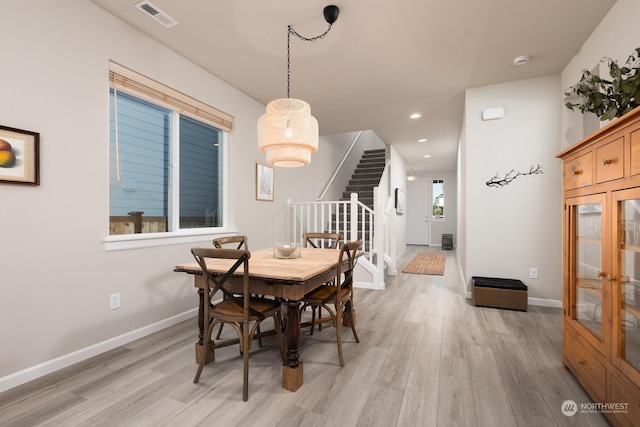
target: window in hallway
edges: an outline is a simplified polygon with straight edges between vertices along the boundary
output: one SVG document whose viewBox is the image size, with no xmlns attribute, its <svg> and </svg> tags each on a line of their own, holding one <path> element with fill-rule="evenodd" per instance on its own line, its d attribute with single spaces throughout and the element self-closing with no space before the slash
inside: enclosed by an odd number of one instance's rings
<svg viewBox="0 0 640 427">
<path fill-rule="evenodd" d="M 444 200 L 444 180 L 440 179 L 434 179 L 432 182 L 432 194 L 433 198 L 432 209 L 432 215 L 434 219 L 444 220 L 444 207 L 445 209 Z"/>
</svg>

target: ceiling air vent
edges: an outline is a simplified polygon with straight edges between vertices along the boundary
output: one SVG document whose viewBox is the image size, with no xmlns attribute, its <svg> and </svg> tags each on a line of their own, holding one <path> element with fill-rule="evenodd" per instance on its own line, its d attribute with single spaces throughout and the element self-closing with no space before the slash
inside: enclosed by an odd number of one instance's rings
<svg viewBox="0 0 640 427">
<path fill-rule="evenodd" d="M 145 0 L 138 3 L 135 6 L 142 11 L 166 27 L 169 28 L 179 23 L 174 19 L 164 12 L 159 8 L 150 2 Z"/>
</svg>

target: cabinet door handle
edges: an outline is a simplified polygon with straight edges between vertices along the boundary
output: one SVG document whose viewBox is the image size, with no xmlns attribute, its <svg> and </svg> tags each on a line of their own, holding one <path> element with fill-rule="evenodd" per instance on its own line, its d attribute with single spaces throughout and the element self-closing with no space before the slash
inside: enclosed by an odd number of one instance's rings
<svg viewBox="0 0 640 427">
<path fill-rule="evenodd" d="M 606 158 L 602 160 L 602 165 L 604 166 L 608 165 L 612 163 L 612 160 L 610 159 L 606 159 Z"/>
<path fill-rule="evenodd" d="M 601 278 L 607 276 L 607 273 L 606 272 L 598 271 L 597 274 L 598 277 Z"/>
<path fill-rule="evenodd" d="M 583 359 L 579 359 L 578 363 L 581 365 L 583 365 L 585 362 L 585 360 Z"/>
<path fill-rule="evenodd" d="M 608 275 L 607 278 L 609 281 L 614 282 L 616 281 L 616 276 L 614 276 Z"/>
<path fill-rule="evenodd" d="M 571 170 L 572 175 L 576 176 L 581 174 L 584 172 L 581 170 L 576 170 L 575 166 L 574 168 L 573 166 Z"/>
</svg>

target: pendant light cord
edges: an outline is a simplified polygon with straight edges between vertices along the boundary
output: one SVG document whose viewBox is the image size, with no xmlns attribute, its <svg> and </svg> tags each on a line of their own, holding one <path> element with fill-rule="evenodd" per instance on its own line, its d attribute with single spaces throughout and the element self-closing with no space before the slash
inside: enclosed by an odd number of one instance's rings
<svg viewBox="0 0 640 427">
<path fill-rule="evenodd" d="M 303 41 L 314 42 L 325 37 L 331 29 L 332 25 L 330 22 L 326 31 L 320 35 L 310 38 L 305 37 L 301 35 L 296 31 L 289 25 L 287 32 L 287 98 L 290 98 L 290 36 L 294 35 Z"/>
</svg>

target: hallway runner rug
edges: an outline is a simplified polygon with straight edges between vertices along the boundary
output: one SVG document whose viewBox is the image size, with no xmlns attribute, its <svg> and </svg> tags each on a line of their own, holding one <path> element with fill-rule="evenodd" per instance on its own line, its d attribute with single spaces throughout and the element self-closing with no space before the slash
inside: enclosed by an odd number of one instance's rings
<svg viewBox="0 0 640 427">
<path fill-rule="evenodd" d="M 416 255 L 416 257 L 408 263 L 402 271 L 402 272 L 407 273 L 433 275 L 444 275 L 446 255 L 444 252 L 421 252 Z"/>
</svg>

